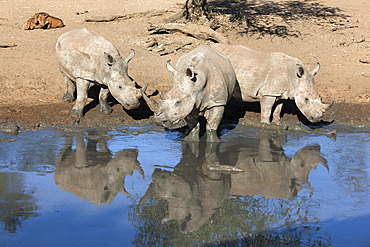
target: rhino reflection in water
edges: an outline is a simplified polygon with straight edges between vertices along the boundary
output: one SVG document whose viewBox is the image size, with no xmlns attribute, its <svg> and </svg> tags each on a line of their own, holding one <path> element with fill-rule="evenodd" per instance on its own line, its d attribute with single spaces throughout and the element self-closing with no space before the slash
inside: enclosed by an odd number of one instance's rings
<svg viewBox="0 0 370 247">
<path fill-rule="evenodd" d="M 152 176 L 152 182 L 143 198 L 141 199 L 140 204 L 147 198 L 154 197 L 168 201 L 168 215 L 162 221 L 162 223 L 172 220 L 176 220 L 180 226 L 180 230 L 184 233 L 192 232 L 201 227 L 229 195 L 231 183 L 230 174 L 226 174 L 216 171 L 209 171 L 206 167 L 209 163 L 218 161 L 216 150 L 217 143 L 207 143 L 207 150 L 195 148 L 198 144 L 192 143 L 185 143 L 182 160 L 175 168 L 173 172 L 156 169 Z"/>
<path fill-rule="evenodd" d="M 118 193 L 122 192 L 128 197 L 131 195 L 124 189 L 124 180 L 127 175 L 132 175 L 135 169 L 144 177 L 143 171 L 137 159 L 139 153 L 134 149 L 125 149 L 117 153 L 113 156 L 106 144 L 107 139 L 101 139 L 97 140 L 87 137 L 87 144 L 86 146 L 82 132 L 75 137 L 76 151 L 72 149 L 73 141 L 73 137 L 66 137 L 65 143 L 60 155 L 57 163 L 54 177 L 54 181 L 61 189 L 69 192 L 82 199 L 87 199 L 95 205 L 99 205 L 111 202 Z"/>
<path fill-rule="evenodd" d="M 308 179 L 311 169 L 316 168 L 318 164 L 322 164 L 328 169 L 326 165 L 327 161 L 320 155 L 320 146 L 316 145 L 312 146 L 307 146 L 301 149 L 291 158 L 286 156 L 281 145 L 281 137 L 263 134 L 260 140 L 259 147 L 249 146 L 240 148 L 239 151 L 237 166 L 245 170 L 245 172 L 231 175 L 232 184 L 231 189 L 231 194 L 238 195 L 259 195 L 265 197 L 290 199 L 296 197 L 298 192 L 302 189 L 302 185 L 309 185 Z"/>
<path fill-rule="evenodd" d="M 223 144 L 207 143 L 186 143 L 180 163 L 175 167 L 173 172 L 156 169 L 152 176 L 152 181 L 145 195 L 140 201 L 140 205 L 148 198 L 152 197 L 168 201 L 168 215 L 161 221 L 164 223 L 170 220 L 178 221 L 181 232 L 186 233 L 195 231 L 203 225 L 230 195 L 259 195 L 264 197 L 281 198 L 291 198 L 295 197 L 303 184 L 308 184 L 308 177 L 311 170 L 319 163 L 326 165 L 326 160 L 320 156 L 320 146 L 308 146 L 301 149 L 291 159 L 286 156 L 280 144 L 281 136 L 262 135 L 258 145 L 245 146 L 247 142 L 244 137 L 240 145 L 227 146 L 230 143 Z M 245 172 L 233 173 L 211 170 L 208 167 L 214 167 L 214 163 L 220 166 L 241 167 Z M 199 148 L 193 148 L 199 144 Z"/>
</svg>

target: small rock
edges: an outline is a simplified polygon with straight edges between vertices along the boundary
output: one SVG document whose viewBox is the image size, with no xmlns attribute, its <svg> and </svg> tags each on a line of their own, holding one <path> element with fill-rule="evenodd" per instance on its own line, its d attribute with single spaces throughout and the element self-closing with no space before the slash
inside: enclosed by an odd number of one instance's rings
<svg viewBox="0 0 370 247">
<path fill-rule="evenodd" d="M 90 12 L 87 10 L 83 10 L 85 11 L 78 11 L 77 10 L 76 15 L 80 15 L 85 14 Z"/>
<path fill-rule="evenodd" d="M 0 125 L 0 131 L 11 134 L 17 135 L 19 131 L 18 125 L 17 127 L 15 124 L 11 123 L 5 123 Z"/>
</svg>

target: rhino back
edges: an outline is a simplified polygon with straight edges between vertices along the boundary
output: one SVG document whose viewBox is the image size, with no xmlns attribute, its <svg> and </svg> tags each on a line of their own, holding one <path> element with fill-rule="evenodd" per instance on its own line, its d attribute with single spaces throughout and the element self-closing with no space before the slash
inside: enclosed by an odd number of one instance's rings
<svg viewBox="0 0 370 247">
<path fill-rule="evenodd" d="M 176 66 L 178 71 L 182 71 L 189 66 L 194 66 L 195 71 L 199 71 L 199 74 L 203 74 L 205 82 L 204 99 L 202 100 L 203 108 L 208 108 L 219 105 L 225 105 L 230 98 L 234 90 L 236 82 L 236 75 L 230 60 L 225 56 L 214 49 L 206 45 L 203 45 L 182 56 L 179 60 Z"/>
<path fill-rule="evenodd" d="M 95 35 L 85 28 L 82 29 L 75 29 L 60 36 L 56 44 L 56 49 L 57 57 L 62 73 L 63 73 L 72 79 L 81 78 L 104 84 L 102 77 L 106 75 L 106 70 L 108 67 L 105 63 L 103 55 L 105 51 L 117 59 L 121 58 L 119 53 L 112 43 L 111 43 L 103 37 Z"/>
<path fill-rule="evenodd" d="M 289 79 L 288 74 L 293 63 L 300 62 L 299 60 L 282 53 L 267 53 L 256 51 L 240 45 L 232 45 L 216 44 L 211 47 L 227 56 L 230 60 L 235 70 L 238 82 L 240 86 L 243 101 L 258 101 L 261 96 L 274 96 L 286 98 L 291 97 Z"/>
</svg>

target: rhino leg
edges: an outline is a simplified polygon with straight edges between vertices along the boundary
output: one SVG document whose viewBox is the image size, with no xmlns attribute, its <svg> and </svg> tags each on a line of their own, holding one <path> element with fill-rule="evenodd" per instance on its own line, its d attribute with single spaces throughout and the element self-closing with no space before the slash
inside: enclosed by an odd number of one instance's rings
<svg viewBox="0 0 370 247">
<path fill-rule="evenodd" d="M 98 111 L 105 114 L 110 114 L 112 112 L 112 108 L 108 105 L 107 100 L 109 91 L 110 90 L 101 88 L 99 96 L 99 103 Z"/>
<path fill-rule="evenodd" d="M 75 139 L 76 145 L 76 154 L 75 167 L 79 168 L 83 168 L 88 166 L 87 159 L 87 148 L 82 134 L 78 134 Z"/>
<path fill-rule="evenodd" d="M 199 112 L 192 111 L 185 119 L 186 122 L 190 131 L 190 133 L 183 139 L 186 141 L 190 141 L 188 142 L 195 141 L 199 141 L 199 137 L 200 125 L 198 118 L 199 116 Z"/>
<path fill-rule="evenodd" d="M 283 104 L 283 102 L 278 102 L 273 113 L 273 118 L 272 122 L 276 123 L 277 122 L 279 121 L 281 117 L 280 117 Z"/>
<path fill-rule="evenodd" d="M 77 91 L 77 98 L 75 106 L 72 109 L 70 113 L 70 115 L 78 117 L 83 117 L 83 109 L 85 105 L 87 98 L 88 91 L 90 84 L 90 82 L 86 80 L 79 78 L 78 77 L 76 81 Z"/>
<path fill-rule="evenodd" d="M 206 111 L 204 115 L 207 121 L 206 128 L 207 136 L 206 141 L 209 142 L 220 142 L 219 138 L 217 136 L 217 129 L 222 119 L 224 111 L 224 107 L 222 106 L 218 106 L 220 107 L 214 107 Z"/>
<path fill-rule="evenodd" d="M 275 102 L 276 98 L 274 97 L 267 96 L 263 96 L 261 99 L 260 103 L 261 109 L 261 123 L 271 124 L 270 123 L 270 117 L 272 112 L 272 108 Z"/>
<path fill-rule="evenodd" d="M 69 102 L 73 102 L 75 99 L 74 95 L 75 93 L 76 87 L 74 83 L 71 79 L 64 75 L 64 78 L 66 85 L 67 90 L 65 95 L 61 98 L 65 101 Z"/>
<path fill-rule="evenodd" d="M 200 123 L 198 122 L 195 127 L 192 128 L 191 124 L 188 123 L 188 125 L 191 130 L 191 132 L 183 139 L 186 141 L 192 142 L 193 141 L 199 141 L 199 137 Z"/>
</svg>

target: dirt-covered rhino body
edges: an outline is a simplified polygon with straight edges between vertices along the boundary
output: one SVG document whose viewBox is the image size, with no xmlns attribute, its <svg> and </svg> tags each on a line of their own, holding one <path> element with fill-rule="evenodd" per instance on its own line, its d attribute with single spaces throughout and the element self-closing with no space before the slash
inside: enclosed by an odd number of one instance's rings
<svg viewBox="0 0 370 247">
<path fill-rule="evenodd" d="M 115 99 L 127 109 L 133 109 L 139 106 L 139 98 L 141 98 L 141 93 L 136 84 L 127 74 L 127 64 L 134 56 L 133 49 L 130 54 L 126 59 L 122 59 L 118 51 L 113 44 L 109 42 L 106 38 L 93 34 L 88 29 L 84 28 L 70 31 L 60 36 L 56 44 L 56 53 L 61 73 L 63 74 L 67 87 L 67 91 L 63 99 L 70 102 L 75 100 L 75 92 L 77 88 L 77 98 L 76 103 L 71 111 L 71 115 L 83 117 L 83 109 L 86 102 L 89 88 L 93 85 L 98 85 L 102 87 L 99 96 L 99 106 L 98 110 L 106 114 L 110 113 L 112 108 L 106 103 L 109 91 Z"/>
<path fill-rule="evenodd" d="M 198 119 L 199 116 L 204 116 L 207 122 L 206 126 L 207 142 L 219 141 L 216 131 L 223 116 L 225 105 L 231 97 L 236 84 L 236 79 L 235 72 L 229 59 L 208 46 L 203 45 L 182 56 L 177 62 L 176 69 L 171 66 L 169 60 L 167 63 L 167 68 L 174 76 L 173 86 L 171 90 L 162 96 L 157 100 L 148 98 L 143 91 L 143 97 L 154 113 L 154 118 L 155 122 L 169 128 L 183 119 L 187 122 L 188 126 L 191 131 L 185 140 L 194 141 L 199 140 L 199 133 L 200 125 Z"/>
<path fill-rule="evenodd" d="M 306 118 L 311 122 L 316 122 L 320 121 L 324 113 L 330 108 L 331 104 L 323 104 L 320 97 L 316 92 L 314 88 L 314 77 L 319 69 L 319 65 L 311 72 L 307 71 L 300 60 L 282 53 L 267 53 L 256 51 L 240 45 L 213 44 L 212 47 L 229 58 L 235 70 L 241 93 L 241 97 L 244 102 L 252 102 L 259 101 L 261 106 L 261 123 L 270 123 L 273 116 L 272 121 L 276 121 L 280 119 L 282 104 L 284 99 L 294 99 L 297 106 Z"/>
</svg>

